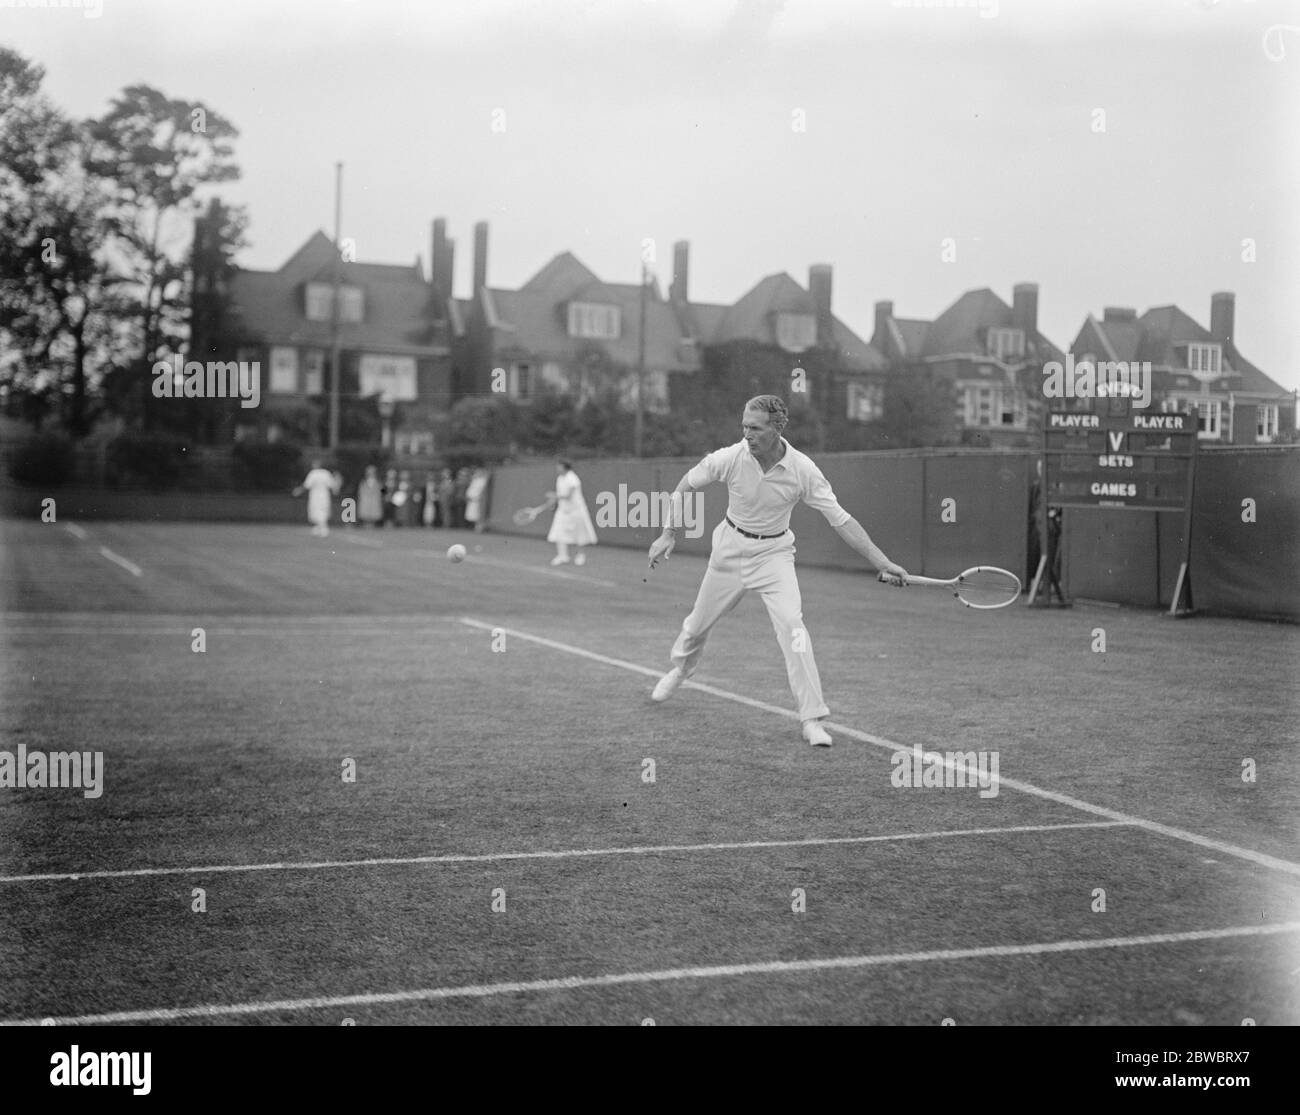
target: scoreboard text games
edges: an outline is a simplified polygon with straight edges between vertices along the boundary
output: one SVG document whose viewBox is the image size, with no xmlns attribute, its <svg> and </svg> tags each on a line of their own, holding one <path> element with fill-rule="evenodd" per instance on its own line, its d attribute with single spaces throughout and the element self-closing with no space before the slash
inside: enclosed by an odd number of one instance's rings
<svg viewBox="0 0 1300 1115">
<path fill-rule="evenodd" d="M 1045 499 L 1048 504 L 1062 506 L 1122 507 L 1137 510 L 1185 511 L 1189 505 L 1197 437 L 1196 415 L 1148 413 L 1134 409 L 1117 415 L 1094 412 L 1049 412 L 1045 429 Z"/>
</svg>

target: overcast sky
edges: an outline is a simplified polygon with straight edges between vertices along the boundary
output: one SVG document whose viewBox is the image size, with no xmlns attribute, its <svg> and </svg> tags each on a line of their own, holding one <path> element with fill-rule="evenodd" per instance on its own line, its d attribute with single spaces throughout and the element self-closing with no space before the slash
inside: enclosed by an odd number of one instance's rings
<svg viewBox="0 0 1300 1115">
<path fill-rule="evenodd" d="M 921 0 L 500 0 L 217 2 L 118 0 L 74 0 L 81 8 L 34 10 L 0 6 L 0 40 L 46 67 L 46 91 L 70 114 L 99 115 L 122 86 L 143 81 L 171 96 L 200 100 L 236 124 L 242 179 L 222 191 L 251 210 L 249 267 L 276 268 L 317 228 L 333 231 L 333 163 L 345 162 L 343 231 L 367 262 L 428 261 L 431 218 L 444 215 L 457 242 L 456 294 L 469 295 L 473 222 L 490 222 L 489 283 L 518 286 L 555 254 L 569 249 L 606 280 L 635 282 L 643 239 L 655 240 L 663 285 L 669 280 L 673 240 L 691 241 L 691 297 L 731 303 L 764 275 L 785 270 L 805 285 L 810 263 L 834 265 L 834 311 L 869 340 L 875 300 L 893 300 L 898 316 L 933 318 L 965 290 L 988 286 L 1009 303 L 1014 282 L 1039 282 L 1041 330 L 1066 349 L 1089 311 L 1176 303 L 1207 327 L 1211 292 L 1235 291 L 1240 350 L 1287 389 L 1300 388 L 1300 125 L 1300 6 L 1280 0 L 977 0 L 929 7 Z M 941 260 L 944 239 L 955 240 L 956 261 Z"/>
</svg>

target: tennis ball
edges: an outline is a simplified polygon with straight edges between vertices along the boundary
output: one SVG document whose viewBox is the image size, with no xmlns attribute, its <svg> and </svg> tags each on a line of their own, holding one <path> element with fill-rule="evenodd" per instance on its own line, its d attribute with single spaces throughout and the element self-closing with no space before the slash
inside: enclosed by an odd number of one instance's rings
<svg viewBox="0 0 1300 1115">
<path fill-rule="evenodd" d="M 467 551 L 464 545 L 460 544 L 453 544 L 447 551 L 447 558 L 454 563 L 459 563 L 463 561 L 467 555 Z"/>
</svg>

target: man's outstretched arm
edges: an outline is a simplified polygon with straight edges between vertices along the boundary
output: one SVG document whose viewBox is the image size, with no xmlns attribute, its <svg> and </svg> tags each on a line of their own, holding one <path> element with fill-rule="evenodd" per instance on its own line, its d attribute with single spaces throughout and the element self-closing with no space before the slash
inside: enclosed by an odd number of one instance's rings
<svg viewBox="0 0 1300 1115">
<path fill-rule="evenodd" d="M 670 500 L 669 518 L 660 535 L 651 546 L 649 552 L 649 568 L 654 569 L 660 559 L 668 560 L 675 546 L 676 538 L 683 525 L 684 499 L 686 493 L 695 490 L 690 481 L 689 472 L 682 477 L 674 491 Z"/>
<path fill-rule="evenodd" d="M 907 573 L 905 569 L 892 561 L 883 552 L 872 540 L 866 531 L 856 519 L 850 516 L 842 523 L 834 527 L 846 543 L 865 558 L 876 570 L 887 575 L 893 583 L 905 586 Z"/>
</svg>

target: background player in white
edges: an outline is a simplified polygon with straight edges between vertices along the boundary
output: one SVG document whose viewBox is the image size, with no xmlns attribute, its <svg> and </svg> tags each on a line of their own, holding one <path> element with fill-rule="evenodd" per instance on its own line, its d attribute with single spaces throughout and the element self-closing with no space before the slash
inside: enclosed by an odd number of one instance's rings
<svg viewBox="0 0 1300 1115">
<path fill-rule="evenodd" d="M 323 537 L 328 536 L 328 524 L 331 513 L 331 496 L 339 491 L 341 484 L 341 477 L 324 469 L 320 460 L 313 460 L 311 469 L 301 485 L 294 489 L 294 497 L 299 496 L 304 491 L 308 492 L 307 516 L 312 525 L 312 535 Z"/>
<path fill-rule="evenodd" d="M 594 525 L 584 499 L 580 481 L 569 460 L 560 460 L 557 464 L 557 477 L 555 490 L 547 494 L 549 499 L 554 501 L 556 508 L 547 539 L 556 545 L 557 553 L 551 562 L 552 566 L 570 562 L 569 547 L 576 546 L 577 552 L 573 559 L 574 564 L 581 566 L 586 562 L 583 547 L 597 543 Z"/>
<path fill-rule="evenodd" d="M 670 523 L 649 549 L 650 568 L 671 555 L 680 528 L 683 494 L 717 481 L 728 485 L 728 512 L 713 533 L 711 558 L 692 612 L 687 616 L 670 655 L 673 668 L 658 682 L 652 696 L 655 701 L 667 700 L 684 679 L 695 673 L 711 628 L 751 589 L 763 597 L 785 658 L 790 686 L 797 702 L 805 740 L 815 746 L 830 746 L 833 741 L 819 721 L 828 715 L 809 637 L 803 627 L 801 597 L 794 566 L 794 535 L 789 529 L 790 513 L 799 499 L 821 512 L 846 542 L 895 585 L 906 586 L 906 570 L 889 559 L 872 541 L 861 525 L 840 506 L 827 480 L 811 459 L 792 447 L 781 435 L 789 416 L 782 399 L 764 394 L 748 401 L 742 416 L 743 440 L 708 455 L 681 479 L 673 496 Z"/>
</svg>

